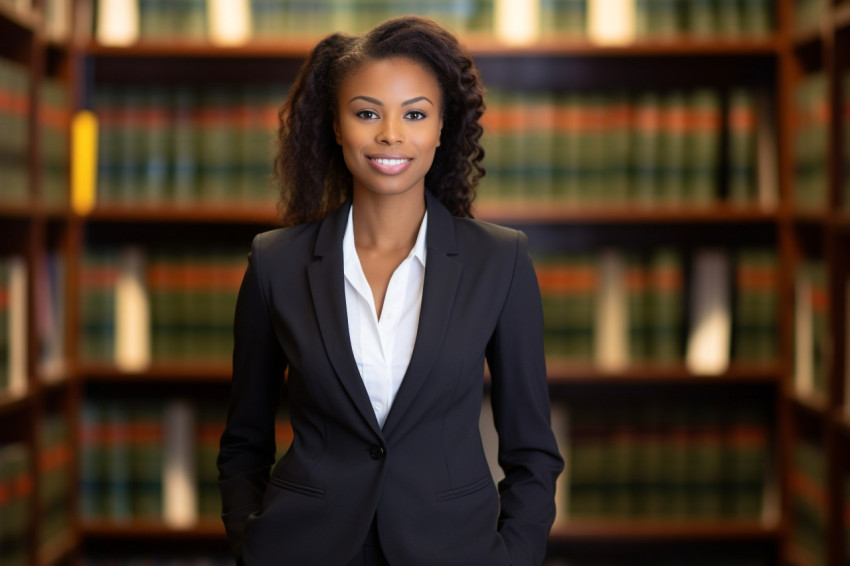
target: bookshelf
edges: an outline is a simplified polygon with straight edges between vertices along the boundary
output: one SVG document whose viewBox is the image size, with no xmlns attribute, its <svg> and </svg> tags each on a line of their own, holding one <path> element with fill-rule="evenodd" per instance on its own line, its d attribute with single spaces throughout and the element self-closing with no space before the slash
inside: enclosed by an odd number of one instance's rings
<svg viewBox="0 0 850 566">
<path fill-rule="evenodd" d="M 850 3 L 827 1 L 807 25 L 796 27 L 801 8 L 796 0 L 774 0 L 775 33 L 697 37 L 684 33 L 641 37 L 628 45 L 596 46 L 579 33 L 543 34 L 533 43 L 516 47 L 476 28 L 462 34 L 491 92 L 587 96 L 577 102 L 550 101 L 544 111 L 557 113 L 573 103 L 584 113 L 592 100 L 615 101 L 627 90 L 636 110 L 640 95 L 661 97 L 708 88 L 717 98 L 718 117 L 729 116 L 735 88 L 744 87 L 760 94 L 761 121 L 773 129 L 775 172 L 775 194 L 743 204 L 731 203 L 731 126 L 721 123 L 715 197 L 698 206 L 663 200 L 635 207 L 631 201 L 569 201 L 556 194 L 530 200 L 514 194 L 488 198 L 486 179 L 474 211 L 479 218 L 521 228 L 529 235 L 536 260 L 563 253 L 582 254 L 593 266 L 605 249 L 648 256 L 674 242 L 681 261 L 682 305 L 688 306 L 694 258 L 705 248 L 723 249 L 731 259 L 743 247 L 752 245 L 775 252 L 775 355 L 758 362 L 731 357 L 728 367 L 715 376 L 695 375 L 684 362 L 688 313 L 678 318 L 680 358 L 672 362 L 634 361 L 615 369 L 601 368 L 590 353 L 577 362 L 553 355 L 548 364 L 554 410 L 570 415 L 583 401 L 606 411 L 629 399 L 639 406 L 693 407 L 706 398 L 720 408 L 727 398 L 743 398 L 761 409 L 758 433 L 767 465 L 760 484 L 764 491 L 759 515 L 741 519 L 719 516 L 686 520 L 624 516 L 571 517 L 563 500 L 550 540 L 550 562 L 633 564 L 637 557 L 652 563 L 703 556 L 702 564 L 844 565 L 850 552 L 850 486 L 850 363 L 848 359 L 850 255 L 850 109 Z M 97 108 L 103 87 L 155 89 L 182 83 L 197 90 L 225 90 L 248 84 L 278 99 L 320 34 L 263 36 L 239 46 L 217 46 L 202 38 L 145 37 L 129 47 L 104 46 L 91 38 L 92 0 L 74 0 L 75 24 L 66 39 L 47 31 L 52 1 L 34 0 L 21 9 L 0 1 L 0 62 L 15 62 L 28 79 L 23 96 L 27 106 L 16 115 L 25 129 L 22 199 L 0 198 L 0 257 L 20 257 L 26 274 L 26 376 L 22 394 L 0 393 L 0 446 L 21 446 L 29 459 L 20 498 L 30 510 L 18 536 L 24 564 L 57 565 L 150 555 L 226 557 L 227 549 L 221 524 L 209 518 L 178 527 L 165 522 L 82 517 L 82 495 L 53 486 L 57 468 L 74 487 L 88 480 L 78 471 L 87 445 L 81 431 L 86 403 L 150 399 L 215 401 L 227 398 L 228 364 L 153 359 L 149 366 L 123 371 L 108 361 L 85 359 L 80 348 L 86 253 L 103 248 L 140 247 L 151 262 L 178 238 L 197 249 L 226 245 L 246 250 L 252 235 L 275 225 L 274 201 L 208 204 L 198 197 L 181 207 L 169 200 L 99 203 L 89 215 L 73 212 L 67 198 L 68 146 L 52 147 L 52 139 L 66 137 L 70 111 Z M 798 306 L 801 266 L 818 259 L 824 274 L 821 289 L 810 294 L 812 307 L 826 299 L 822 391 L 800 390 L 795 347 L 801 339 Z M 822 524 L 812 527 L 807 461 L 810 453 L 822 460 Z M 51 281 L 63 316 L 54 316 L 49 359 L 43 351 L 44 281 Z M 646 458 L 656 441 L 641 437 L 610 449 Z M 527 111 L 528 97 L 515 102 L 494 101 L 490 109 Z M 805 130 L 806 139 L 821 139 L 819 155 L 794 143 Z M 610 437 L 642 427 L 640 420 L 603 432 Z M 50 82 L 64 88 L 64 98 L 41 97 Z M 37 494 L 51 486 L 61 496 L 42 505 Z M 797 95 L 812 76 L 820 77 L 814 95 Z M 696 423 L 684 421 L 692 436 L 705 439 Z M 810 185 L 822 195 L 804 205 Z M 41 539 L 46 524 L 58 534 Z M 239 108 L 237 94 L 225 102 Z M 59 422 L 66 431 L 48 434 Z M 118 104 L 117 114 L 133 114 Z"/>
</svg>

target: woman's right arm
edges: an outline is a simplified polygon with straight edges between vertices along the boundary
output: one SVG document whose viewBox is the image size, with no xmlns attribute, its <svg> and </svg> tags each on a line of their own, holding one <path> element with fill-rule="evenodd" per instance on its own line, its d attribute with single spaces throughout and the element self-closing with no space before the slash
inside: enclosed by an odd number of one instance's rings
<svg viewBox="0 0 850 566">
<path fill-rule="evenodd" d="M 275 417 L 280 397 L 280 389 L 287 361 L 275 335 L 260 279 L 258 237 L 253 244 L 248 266 L 239 291 L 235 313 L 232 388 L 226 428 L 221 438 L 218 460 L 219 483 L 222 499 L 222 518 L 234 556 L 240 557 L 246 525 L 250 515 L 260 510 L 275 452 Z"/>
</svg>

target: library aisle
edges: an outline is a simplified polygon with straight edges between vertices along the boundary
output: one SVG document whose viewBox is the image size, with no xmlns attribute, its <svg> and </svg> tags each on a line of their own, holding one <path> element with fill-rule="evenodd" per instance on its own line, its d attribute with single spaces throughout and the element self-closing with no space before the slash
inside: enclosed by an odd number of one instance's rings
<svg viewBox="0 0 850 566">
<path fill-rule="evenodd" d="M 302 61 L 319 37 L 336 29 L 356 34 L 393 15 L 416 13 L 433 17 L 454 30 L 473 53 L 487 88 L 484 137 L 486 174 L 474 205 L 475 217 L 522 229 L 528 237 L 542 293 L 553 427 L 565 460 L 546 566 L 850 566 L 850 91 L 850 0 L 407 0 L 400 2 L 245 0 L 0 0 L 0 562 L 4 565 L 231 564 L 220 513 L 215 462 L 229 391 L 232 312 L 252 236 L 277 225 L 276 199 L 268 187 L 278 110 Z M 486 377 L 480 429 L 496 482 L 499 478 Z M 276 427 L 279 457 L 292 440 L 284 401 Z"/>
</svg>

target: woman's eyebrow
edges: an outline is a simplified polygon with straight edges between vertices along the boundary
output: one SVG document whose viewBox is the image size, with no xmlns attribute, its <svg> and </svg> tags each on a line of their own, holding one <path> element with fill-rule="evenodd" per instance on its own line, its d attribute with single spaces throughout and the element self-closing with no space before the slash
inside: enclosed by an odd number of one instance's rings
<svg viewBox="0 0 850 566">
<path fill-rule="evenodd" d="M 356 100 L 360 99 L 375 105 L 378 106 L 383 106 L 383 104 L 380 100 L 370 97 L 363 95 L 359 95 L 352 98 L 348 103 L 350 104 Z M 408 100 L 403 102 L 401 106 L 407 106 L 418 102 L 423 100 L 429 102 L 433 107 L 434 104 L 428 97 L 424 96 L 420 96 Z"/>
</svg>

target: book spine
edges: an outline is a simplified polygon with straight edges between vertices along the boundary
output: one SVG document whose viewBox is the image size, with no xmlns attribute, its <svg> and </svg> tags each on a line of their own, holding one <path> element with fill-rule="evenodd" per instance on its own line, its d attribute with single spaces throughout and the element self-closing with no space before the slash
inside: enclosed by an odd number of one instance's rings
<svg viewBox="0 0 850 566">
<path fill-rule="evenodd" d="M 728 155 L 728 199 L 731 205 L 742 206 L 752 205 L 756 199 L 756 118 L 755 99 L 750 91 L 742 89 L 735 89 L 730 93 L 727 126 L 729 138 Z"/>
</svg>

